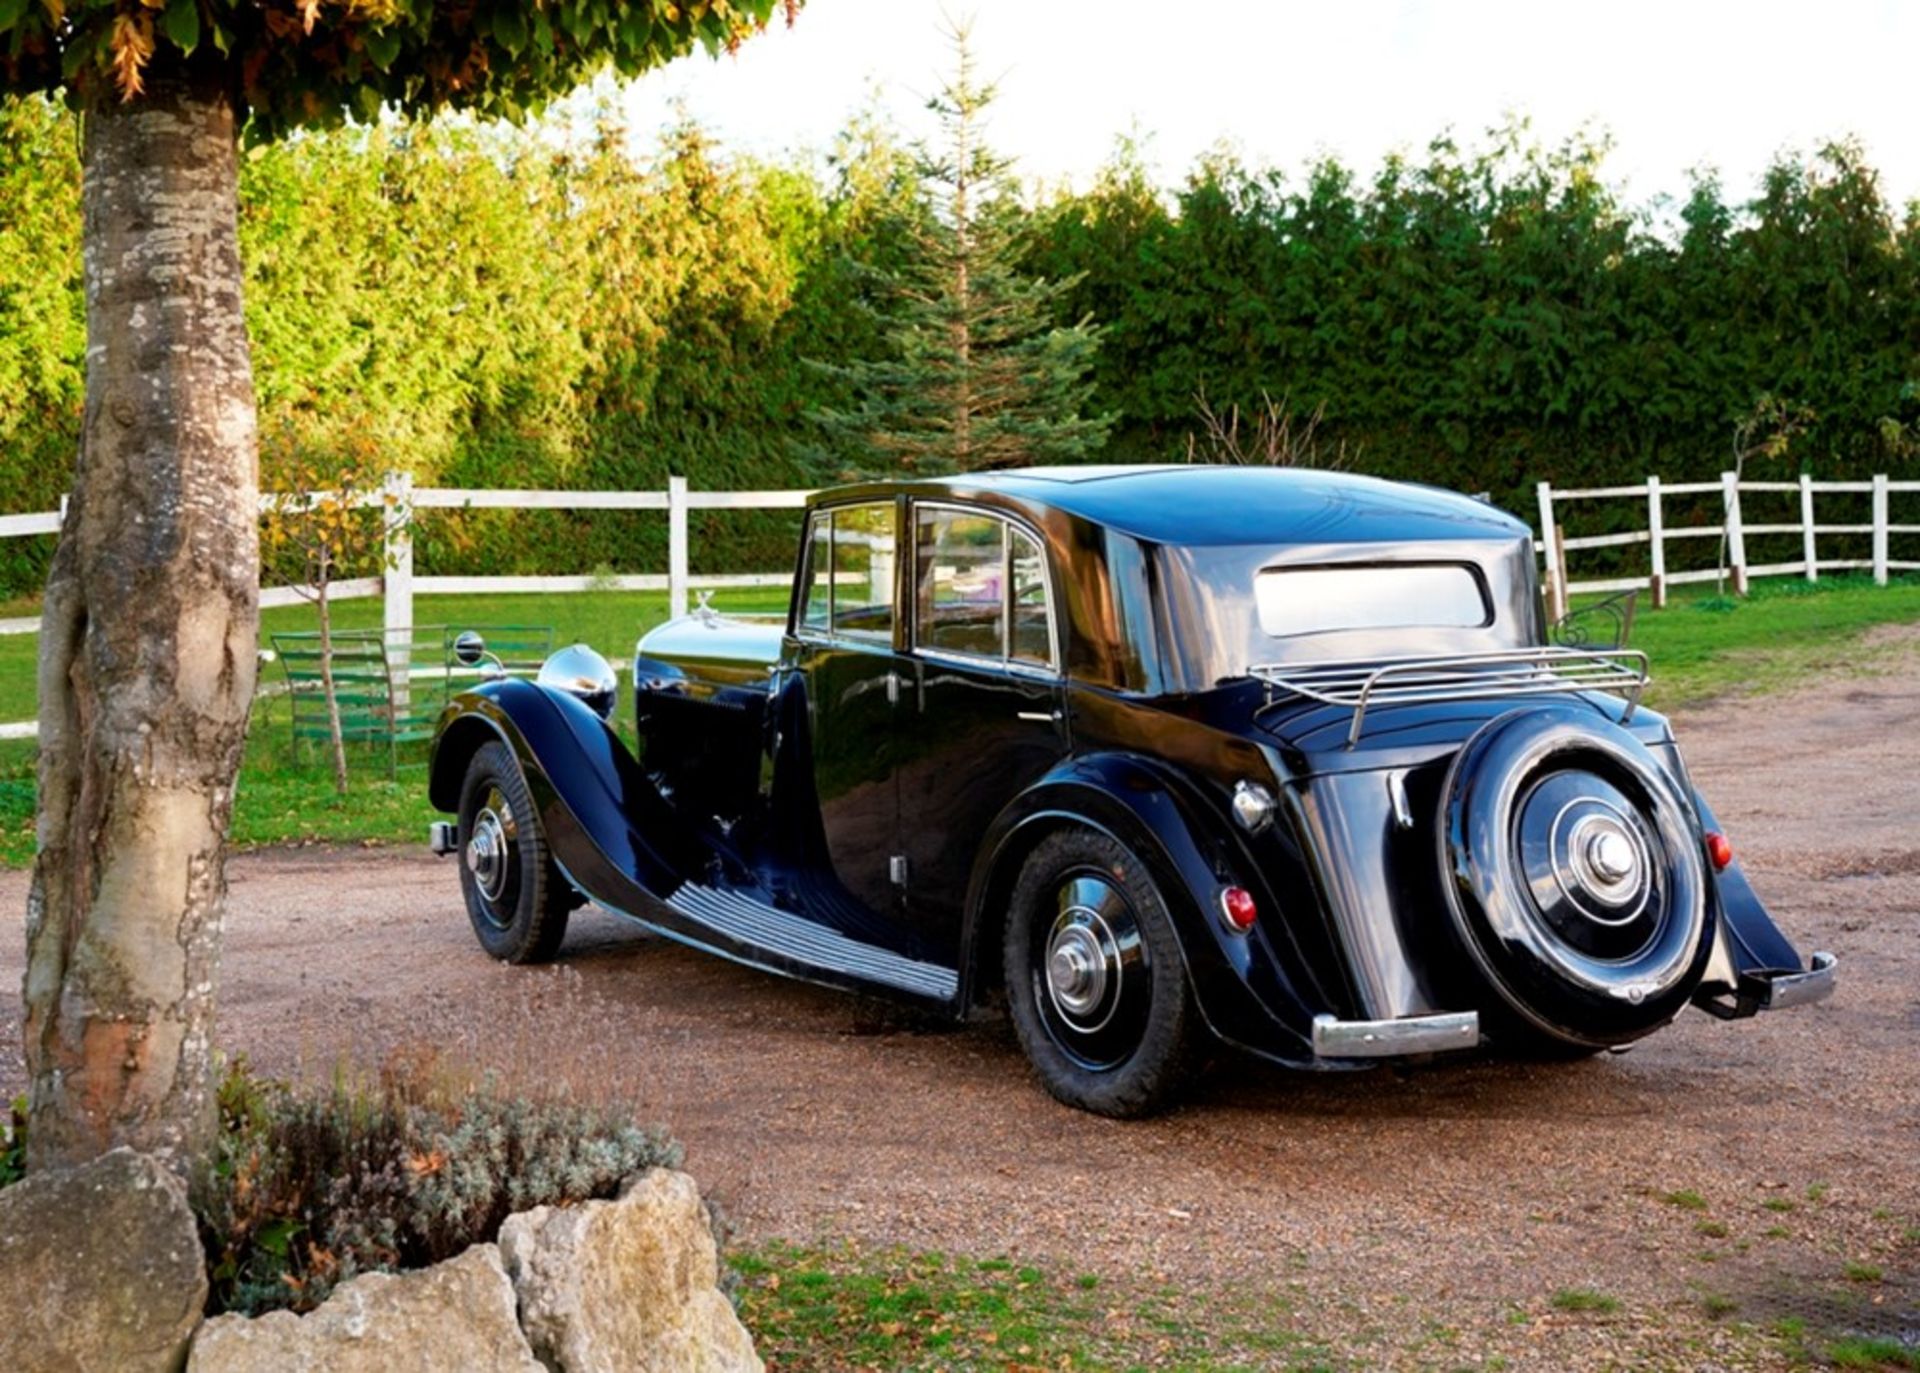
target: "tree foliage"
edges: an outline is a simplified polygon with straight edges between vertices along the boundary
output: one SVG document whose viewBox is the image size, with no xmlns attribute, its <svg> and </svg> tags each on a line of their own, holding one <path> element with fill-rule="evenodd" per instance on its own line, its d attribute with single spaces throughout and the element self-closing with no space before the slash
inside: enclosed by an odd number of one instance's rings
<svg viewBox="0 0 1920 1373">
<path fill-rule="evenodd" d="M 142 94 L 150 67 L 229 69 L 254 136 L 272 139 L 296 127 L 338 125 L 350 112 L 372 122 L 386 106 L 420 113 L 456 108 L 516 120 L 609 66 L 630 77 L 702 45 L 711 52 L 732 48 L 768 19 L 776 0 L 649 0 L 629 5 L 600 0 L 540 0 L 533 4 L 437 4 L 429 0 L 0 0 L 0 89 L 22 92 L 66 90 L 79 103 L 107 91 L 126 101 Z M 784 0 L 790 19 L 799 0 Z"/>
<path fill-rule="evenodd" d="M 940 142 L 914 158 L 926 201 L 907 221 L 909 252 L 897 268 L 867 270 L 884 353 L 820 361 L 822 372 L 852 388 L 854 404 L 815 410 L 840 461 L 828 460 L 826 476 L 899 471 L 929 474 L 1085 458 L 1103 442 L 1113 416 L 1083 414 L 1093 391 L 1089 373 L 1100 335 L 1089 320 L 1059 321 L 1055 317 L 1078 278 L 1050 280 L 1022 272 L 1019 260 L 1024 227 L 1007 181 L 1011 163 L 986 144 L 984 127 L 996 88 L 978 80 L 966 25 L 951 29 L 957 68 L 929 103 L 940 124 Z"/>
<path fill-rule="evenodd" d="M 1844 144 L 1781 162 L 1745 197 L 1704 176 L 1674 203 L 1631 208 L 1607 187 L 1603 147 L 1541 149 L 1514 130 L 1478 149 L 1443 143 L 1364 180 L 1331 163 L 1289 176 L 1210 158 L 1167 193 L 1125 149 L 1088 188 L 1023 210 L 1026 273 L 1075 283 L 1055 305 L 1055 324 L 1092 316 L 1103 329 L 1088 412 L 1118 412 L 1105 454 L 1119 460 L 1181 460 L 1204 425 L 1196 395 L 1222 416 L 1281 397 L 1348 466 L 1481 491 L 1524 511 L 1536 479 L 1586 486 L 1645 476 L 1700 480 L 1731 465 L 1737 427 L 1767 398 L 1803 417 L 1787 441 L 1751 458 L 1753 475 L 1853 475 L 1912 464 L 1920 393 L 1920 220 L 1891 206 L 1860 150 Z M 885 356 L 887 323 L 874 284 L 904 272 L 933 203 L 895 131 L 864 113 L 820 160 L 771 163 L 730 155 L 694 125 L 673 128 L 633 157 L 628 132 L 610 121 L 567 139 L 443 122 L 329 134 L 256 149 L 242 167 L 242 246 L 264 432 L 293 431 L 312 452 L 368 435 L 385 461 L 442 485 L 661 488 L 672 471 L 705 488 L 799 486 L 817 479 L 793 450 L 811 411 L 858 405 L 848 375 L 807 365 Z M 51 509 L 67 481 L 78 432 L 83 342 L 74 125 L 31 99 L 0 106 L 0 485 L 13 509 Z M 609 512 L 423 515 L 416 557 L 431 572 L 658 571 L 666 559 L 662 523 Z M 777 517 L 697 512 L 696 552 L 714 572 L 785 567 L 793 534 Z M 45 550 L 16 539 L 0 545 L 7 586 L 36 585 Z"/>
</svg>

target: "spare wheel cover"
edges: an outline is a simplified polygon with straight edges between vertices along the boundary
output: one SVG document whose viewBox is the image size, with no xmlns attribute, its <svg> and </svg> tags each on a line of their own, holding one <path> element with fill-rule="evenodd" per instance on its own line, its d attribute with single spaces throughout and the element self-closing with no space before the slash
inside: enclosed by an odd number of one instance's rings
<svg viewBox="0 0 1920 1373">
<path fill-rule="evenodd" d="M 1689 1001 L 1710 956 L 1712 909 L 1696 819 L 1671 777 L 1631 733 L 1587 709 L 1557 705 L 1516 710 L 1489 722 L 1457 755 L 1448 775 L 1440 843 L 1443 881 L 1453 922 L 1470 958 L 1508 1007 L 1534 1028 L 1572 1044 L 1624 1044 L 1667 1022 Z"/>
</svg>

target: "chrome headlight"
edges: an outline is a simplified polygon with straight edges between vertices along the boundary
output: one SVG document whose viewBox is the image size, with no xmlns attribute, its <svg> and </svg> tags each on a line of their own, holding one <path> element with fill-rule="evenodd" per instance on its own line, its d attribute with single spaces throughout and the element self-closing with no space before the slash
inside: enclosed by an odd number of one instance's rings
<svg viewBox="0 0 1920 1373">
<path fill-rule="evenodd" d="M 617 678 L 609 661 L 588 645 L 576 643 L 551 654 L 541 666 L 536 679 L 538 685 L 570 694 L 584 701 L 603 719 L 611 718 L 616 699 Z"/>
</svg>

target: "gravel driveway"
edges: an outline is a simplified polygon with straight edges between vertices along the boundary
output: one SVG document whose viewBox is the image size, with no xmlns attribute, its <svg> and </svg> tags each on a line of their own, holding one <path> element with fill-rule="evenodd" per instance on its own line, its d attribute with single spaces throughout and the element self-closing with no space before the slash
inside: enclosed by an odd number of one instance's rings
<svg viewBox="0 0 1920 1373">
<path fill-rule="evenodd" d="M 1614 1360 L 1684 1368 L 1774 1366 L 1791 1351 L 1754 1333 L 1802 1320 L 1812 1340 L 1848 1330 L 1920 1338 L 1920 720 L 1920 632 L 1880 634 L 1872 674 L 1845 674 L 1797 693 L 1691 711 L 1677 722 L 1684 748 L 1762 893 L 1798 945 L 1841 955 L 1841 991 L 1826 1005 L 1726 1026 L 1695 1011 L 1632 1052 L 1567 1066 L 1472 1062 L 1346 1075 L 1293 1074 L 1227 1055 L 1185 1109 L 1155 1122 L 1116 1124 L 1057 1107 L 1032 1084 L 1005 1026 L 941 1027 L 856 999 L 734 968 L 595 913 L 579 915 L 558 968 L 519 971 L 489 962 L 469 935 L 452 868 L 421 850 L 267 850 L 234 859 L 222 1013 L 223 1042 L 271 1072 L 326 1071 L 344 1051 L 371 1062 L 398 1046 L 432 1042 L 530 1080 L 563 1074 L 582 1091 L 635 1094 L 688 1145 L 689 1165 L 730 1212 L 744 1239 L 835 1239 L 1022 1257 L 1145 1289 L 1168 1284 L 1269 1302 L 1272 1322 L 1323 1336 L 1365 1365 L 1587 1367 Z M 26 875 L 0 873 L 0 907 L 15 924 L 0 940 L 0 1091 L 20 1088 L 17 1006 Z M 1569 1311 L 1568 1288 L 1617 1299 L 1617 1311 Z"/>
</svg>

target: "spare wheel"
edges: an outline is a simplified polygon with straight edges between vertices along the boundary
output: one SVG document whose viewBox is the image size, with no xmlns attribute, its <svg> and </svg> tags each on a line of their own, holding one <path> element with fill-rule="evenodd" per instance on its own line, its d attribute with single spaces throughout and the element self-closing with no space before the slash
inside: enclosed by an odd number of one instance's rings
<svg viewBox="0 0 1920 1373">
<path fill-rule="evenodd" d="M 1696 990 L 1711 952 L 1713 912 L 1697 819 L 1677 784 L 1636 737 L 1588 708 L 1555 705 L 1511 711 L 1484 726 L 1454 759 L 1445 788 L 1439 855 L 1449 911 L 1466 954 L 1497 998 L 1489 1027 L 1508 1023 L 1519 1039 L 1601 1048 L 1634 1040 L 1672 1019 Z"/>
</svg>

